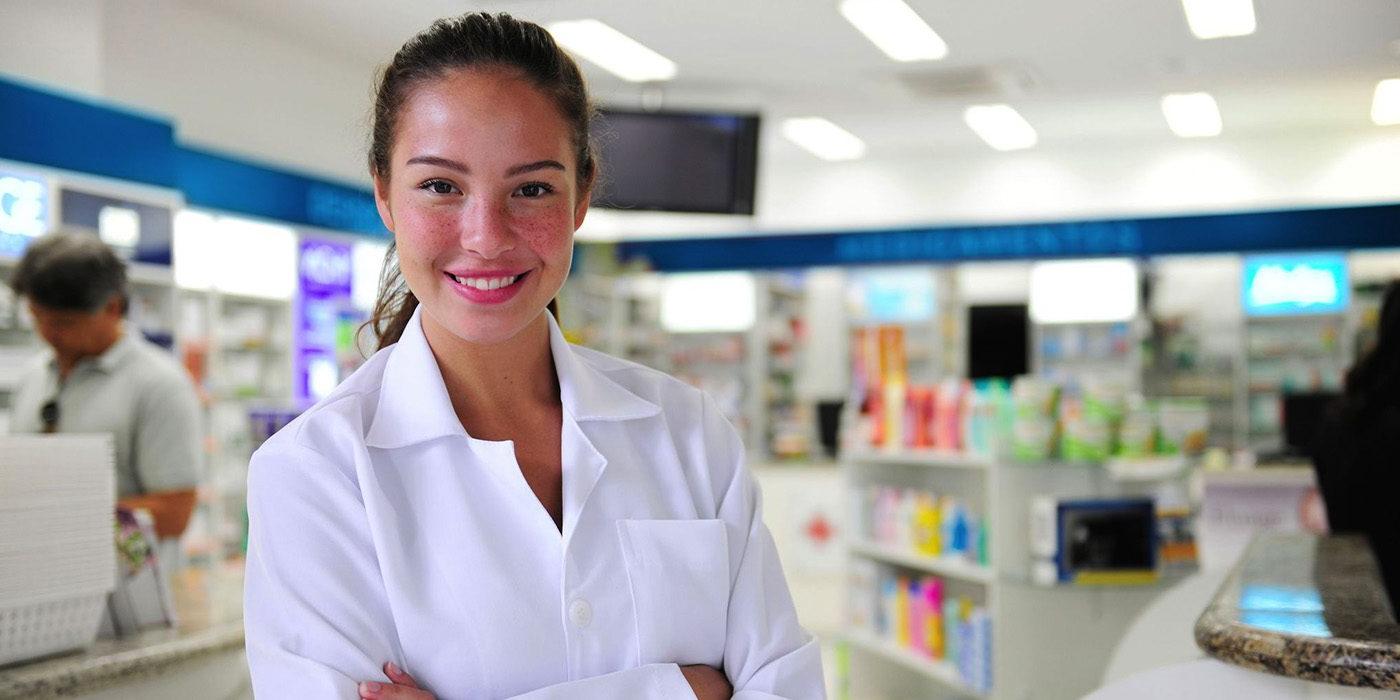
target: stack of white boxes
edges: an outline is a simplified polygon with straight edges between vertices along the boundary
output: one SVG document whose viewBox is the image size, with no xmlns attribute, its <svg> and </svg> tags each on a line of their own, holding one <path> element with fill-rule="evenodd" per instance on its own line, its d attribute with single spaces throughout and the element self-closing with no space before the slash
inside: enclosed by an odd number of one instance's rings
<svg viewBox="0 0 1400 700">
<path fill-rule="evenodd" d="M 108 595 L 115 585 L 114 512 L 115 496 L 112 441 L 109 435 L 0 436 L 0 665 L 86 647 L 95 640 Z"/>
</svg>

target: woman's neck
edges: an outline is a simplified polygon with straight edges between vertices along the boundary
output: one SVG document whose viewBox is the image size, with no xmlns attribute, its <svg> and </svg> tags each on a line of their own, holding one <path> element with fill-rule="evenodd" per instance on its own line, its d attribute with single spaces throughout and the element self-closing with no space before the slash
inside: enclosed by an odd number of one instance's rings
<svg viewBox="0 0 1400 700">
<path fill-rule="evenodd" d="M 542 409 L 557 407 L 560 403 L 558 380 L 551 349 L 548 320 L 542 315 L 507 342 L 490 345 L 469 343 L 431 322 L 424 324 L 425 335 L 437 361 L 456 414 L 471 436 L 481 439 L 507 439 L 506 427 Z"/>
</svg>

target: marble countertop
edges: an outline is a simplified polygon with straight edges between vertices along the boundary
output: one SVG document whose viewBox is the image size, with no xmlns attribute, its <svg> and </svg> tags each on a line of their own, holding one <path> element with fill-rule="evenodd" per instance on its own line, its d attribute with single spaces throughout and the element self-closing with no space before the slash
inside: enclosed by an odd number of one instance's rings
<svg viewBox="0 0 1400 700">
<path fill-rule="evenodd" d="M 136 679 L 160 675 L 186 662 L 242 647 L 244 642 L 242 618 L 242 561 L 232 561 L 211 567 L 183 569 L 172 576 L 172 593 L 177 610 L 178 626 L 173 629 L 152 629 L 122 639 L 102 639 L 86 650 L 0 669 L 0 699 L 23 698 L 27 700 L 84 693 Z"/>
<path fill-rule="evenodd" d="M 1400 690 L 1400 625 L 1395 620 L 1371 550 L 1364 537 L 1268 533 L 1257 536 L 1196 624 L 1195 635 L 1198 646 L 1213 657 L 1242 667 L 1301 679 L 1357 687 Z"/>
</svg>

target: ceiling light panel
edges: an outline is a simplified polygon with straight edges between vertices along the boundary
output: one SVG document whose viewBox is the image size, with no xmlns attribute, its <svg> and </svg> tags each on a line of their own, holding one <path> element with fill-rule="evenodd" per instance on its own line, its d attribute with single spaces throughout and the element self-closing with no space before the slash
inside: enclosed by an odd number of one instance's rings
<svg viewBox="0 0 1400 700">
<path fill-rule="evenodd" d="M 948 46 L 938 34 L 911 8 L 901 0 L 843 0 L 840 5 L 840 13 L 873 43 L 893 60 L 905 62 L 943 59 L 948 53 Z"/>
<path fill-rule="evenodd" d="M 1210 94 L 1202 92 L 1197 93 L 1170 94 L 1163 97 L 1161 101 L 1162 110 L 1170 129 L 1178 136 L 1184 138 L 1193 138 L 1218 136 L 1224 130 L 1217 103 Z"/>
<path fill-rule="evenodd" d="M 1375 89 L 1371 113 L 1371 117 L 1374 123 L 1381 126 L 1394 125 L 1400 125 L 1400 79 L 1387 79 L 1379 82 Z"/>
<path fill-rule="evenodd" d="M 1030 148 L 1036 145 L 1038 137 L 1033 127 L 1014 109 L 1007 104 L 980 105 L 967 108 L 964 113 L 964 119 L 968 126 L 991 147 L 1000 151 L 1010 151 Z"/>
<path fill-rule="evenodd" d="M 554 22 L 548 25 L 548 29 L 558 43 L 570 52 L 625 80 L 632 82 L 653 82 L 670 80 L 677 75 L 677 67 L 675 63 L 603 22 L 591 19 Z"/>
<path fill-rule="evenodd" d="M 782 125 L 782 132 L 785 137 L 818 157 L 830 161 L 841 161 L 858 159 L 863 156 L 866 150 L 865 144 L 857 137 L 828 120 L 820 117 L 787 118 Z"/>
<path fill-rule="evenodd" d="M 1253 4 L 1253 0 L 1181 0 L 1190 30 L 1198 39 L 1211 39 L 1242 36 L 1254 33 L 1256 29 L 1256 22 Z"/>
</svg>

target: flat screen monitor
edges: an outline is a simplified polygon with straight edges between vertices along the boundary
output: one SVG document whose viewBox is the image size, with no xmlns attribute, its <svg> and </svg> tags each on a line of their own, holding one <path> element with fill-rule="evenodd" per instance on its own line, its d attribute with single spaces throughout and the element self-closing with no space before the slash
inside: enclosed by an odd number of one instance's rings
<svg viewBox="0 0 1400 700">
<path fill-rule="evenodd" d="M 1021 304 L 1006 305 L 974 305 L 969 308 L 968 361 L 969 378 L 976 379 L 997 377 L 1008 378 L 1027 374 L 1029 370 L 1029 329 L 1030 323 L 1027 305 Z"/>
<path fill-rule="evenodd" d="M 697 213 L 754 214 L 759 126 L 758 115 L 685 112 L 646 112 L 606 109 L 600 111 L 595 131 L 600 153 L 601 175 L 592 204 L 609 208 Z"/>
<path fill-rule="evenodd" d="M 1307 393 L 1285 393 L 1283 397 L 1282 416 L 1284 439 L 1288 452 L 1297 456 L 1310 457 L 1313 451 L 1313 444 L 1322 421 L 1330 404 L 1340 398 L 1340 392 L 1309 392 Z"/>
</svg>

